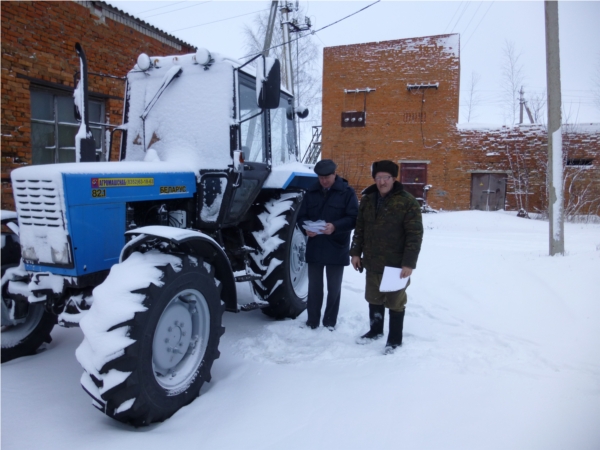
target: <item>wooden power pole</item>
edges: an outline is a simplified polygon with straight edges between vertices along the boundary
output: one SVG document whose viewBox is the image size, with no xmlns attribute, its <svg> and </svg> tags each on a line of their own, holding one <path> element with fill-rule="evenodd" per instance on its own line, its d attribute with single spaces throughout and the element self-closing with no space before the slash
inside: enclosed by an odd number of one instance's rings
<svg viewBox="0 0 600 450">
<path fill-rule="evenodd" d="M 563 163 L 561 117 L 561 94 L 560 71 L 559 35 L 558 14 L 558 2 L 545 0 L 546 64 L 547 68 L 548 138 L 548 162 L 547 179 L 549 202 L 548 206 L 549 220 L 549 251 L 551 256 L 558 254 L 564 254 L 564 208 L 563 185 Z"/>
</svg>

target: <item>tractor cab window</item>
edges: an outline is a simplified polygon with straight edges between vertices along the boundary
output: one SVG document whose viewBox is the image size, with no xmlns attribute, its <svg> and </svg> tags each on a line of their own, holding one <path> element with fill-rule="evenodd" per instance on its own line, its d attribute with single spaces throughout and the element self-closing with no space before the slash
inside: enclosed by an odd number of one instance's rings
<svg viewBox="0 0 600 450">
<path fill-rule="evenodd" d="M 272 164 L 275 166 L 286 163 L 296 161 L 295 152 L 296 154 L 293 114 L 291 114 L 293 104 L 292 97 L 282 92 L 278 109 L 270 110 L 271 136 Z"/>
<path fill-rule="evenodd" d="M 266 149 L 264 135 L 264 116 L 258 106 L 256 96 L 256 89 L 254 80 L 240 72 L 239 83 L 239 104 L 241 127 L 241 142 L 245 160 L 252 162 L 266 162 Z"/>
</svg>

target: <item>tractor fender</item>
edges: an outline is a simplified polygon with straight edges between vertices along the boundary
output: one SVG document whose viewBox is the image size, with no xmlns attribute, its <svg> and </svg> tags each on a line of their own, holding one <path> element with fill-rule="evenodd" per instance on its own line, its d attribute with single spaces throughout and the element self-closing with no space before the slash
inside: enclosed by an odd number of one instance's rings
<svg viewBox="0 0 600 450">
<path fill-rule="evenodd" d="M 190 255 L 200 255 L 215 268 L 215 277 L 222 283 L 221 298 L 228 311 L 238 312 L 236 286 L 233 271 L 229 260 L 220 245 L 211 237 L 199 231 L 165 226 L 147 226 L 127 231 L 125 235 L 137 235 L 123 247 L 120 257 L 120 263 L 126 259 L 140 247 L 149 241 L 157 238 L 172 243 L 181 248 L 188 251 Z"/>
</svg>

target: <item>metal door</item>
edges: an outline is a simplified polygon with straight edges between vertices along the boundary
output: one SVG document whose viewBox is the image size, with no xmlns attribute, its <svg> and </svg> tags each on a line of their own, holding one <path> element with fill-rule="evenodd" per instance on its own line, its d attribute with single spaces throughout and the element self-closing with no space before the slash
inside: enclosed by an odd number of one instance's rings
<svg viewBox="0 0 600 450">
<path fill-rule="evenodd" d="M 503 210 L 505 205 L 506 189 L 506 174 L 496 173 L 472 173 L 471 196 L 471 209 L 475 210 L 490 211 Z"/>
<path fill-rule="evenodd" d="M 401 163 L 401 182 L 403 185 L 405 190 L 411 194 L 422 204 L 424 196 L 424 188 L 427 183 L 427 163 Z"/>
</svg>

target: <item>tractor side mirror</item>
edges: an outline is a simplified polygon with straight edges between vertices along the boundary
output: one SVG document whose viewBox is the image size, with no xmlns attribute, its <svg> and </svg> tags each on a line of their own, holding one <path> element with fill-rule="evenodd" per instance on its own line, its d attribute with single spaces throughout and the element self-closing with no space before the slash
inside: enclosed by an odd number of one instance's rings
<svg viewBox="0 0 600 450">
<path fill-rule="evenodd" d="M 256 89 L 257 95 L 257 103 L 260 109 L 275 109 L 279 107 L 280 97 L 281 76 L 280 71 L 280 64 L 279 59 L 267 57 L 261 57 L 258 62 L 257 67 Z"/>
</svg>

